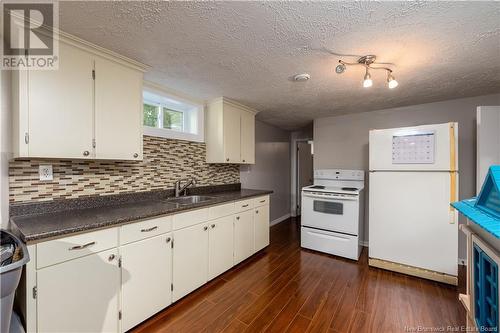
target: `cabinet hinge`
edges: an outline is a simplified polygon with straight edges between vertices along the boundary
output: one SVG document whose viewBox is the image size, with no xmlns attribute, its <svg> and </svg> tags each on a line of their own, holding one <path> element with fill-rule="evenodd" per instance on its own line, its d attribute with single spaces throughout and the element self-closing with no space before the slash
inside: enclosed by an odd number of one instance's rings
<svg viewBox="0 0 500 333">
<path fill-rule="evenodd" d="M 95 80 L 95 70 L 92 70 L 92 79 Z"/>
<path fill-rule="evenodd" d="M 171 283 L 171 291 L 173 291 L 173 283 Z"/>
<path fill-rule="evenodd" d="M 121 309 L 118 313 L 118 319 L 121 320 L 122 318 L 122 313 Z"/>
<path fill-rule="evenodd" d="M 96 141 L 94 138 L 92 141 L 92 147 L 95 148 L 96 148 Z"/>
<path fill-rule="evenodd" d="M 34 286 L 32 290 L 32 295 L 35 300 L 37 297 L 37 286 Z"/>
<path fill-rule="evenodd" d="M 25 143 L 28 144 L 29 142 L 29 133 L 27 132 L 26 131 L 25 136 L 24 140 L 25 138 Z"/>
<path fill-rule="evenodd" d="M 118 260 L 118 267 L 121 268 L 122 266 L 122 260 L 121 255 Z"/>
</svg>

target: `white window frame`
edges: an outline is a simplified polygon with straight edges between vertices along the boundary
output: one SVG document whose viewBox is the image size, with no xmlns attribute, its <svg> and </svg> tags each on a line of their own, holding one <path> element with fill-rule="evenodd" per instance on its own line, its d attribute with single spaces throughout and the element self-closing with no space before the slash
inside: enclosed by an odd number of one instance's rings
<svg viewBox="0 0 500 333">
<path fill-rule="evenodd" d="M 203 101 L 193 99 L 172 91 L 168 89 L 149 82 L 144 82 L 143 90 L 167 98 L 192 106 L 194 110 L 188 113 L 194 113 L 196 117 L 193 121 L 196 127 L 195 129 L 196 133 L 192 133 L 183 131 L 179 131 L 168 129 L 143 126 L 144 134 L 145 135 L 198 142 L 204 142 L 204 105 Z M 183 112 L 183 129 L 185 130 L 191 128 L 187 122 L 189 117 L 185 111 L 176 109 L 162 104 L 144 99 L 142 103 L 159 106 L 158 119 L 159 124 L 163 125 L 163 106 L 171 110 Z"/>
</svg>

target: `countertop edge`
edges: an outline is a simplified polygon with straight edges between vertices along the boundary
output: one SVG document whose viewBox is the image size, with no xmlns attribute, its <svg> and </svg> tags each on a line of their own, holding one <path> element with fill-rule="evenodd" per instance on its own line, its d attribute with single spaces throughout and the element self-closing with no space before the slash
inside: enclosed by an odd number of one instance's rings
<svg viewBox="0 0 500 333">
<path fill-rule="evenodd" d="M 223 204 L 229 202 L 255 197 L 272 194 L 273 190 L 252 190 L 259 192 L 255 193 L 242 195 L 238 198 L 224 198 L 224 192 L 216 193 L 221 196 L 216 202 L 205 202 L 199 203 L 194 206 L 189 206 L 179 207 L 173 210 L 161 211 L 143 215 L 139 217 L 135 216 L 131 216 L 128 218 L 119 219 L 115 221 L 99 223 L 91 226 L 84 226 L 77 228 L 75 227 L 42 233 L 32 236 L 26 236 L 16 223 L 16 216 L 9 217 L 12 228 L 21 239 L 24 242 L 28 245 L 32 245 L 41 242 L 81 233 L 90 232 L 123 225 L 129 224 L 134 222 L 156 217 L 173 215 L 182 212 Z"/>
</svg>

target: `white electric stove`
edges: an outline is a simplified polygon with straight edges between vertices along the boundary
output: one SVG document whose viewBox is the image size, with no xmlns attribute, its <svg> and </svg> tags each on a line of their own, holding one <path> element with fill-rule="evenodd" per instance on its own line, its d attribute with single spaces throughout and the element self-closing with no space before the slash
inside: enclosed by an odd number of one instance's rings
<svg viewBox="0 0 500 333">
<path fill-rule="evenodd" d="M 314 171 L 314 185 L 302 188 L 301 247 L 348 258 L 358 260 L 361 250 L 363 237 L 364 215 L 364 171 L 360 170 L 325 169 Z"/>
</svg>

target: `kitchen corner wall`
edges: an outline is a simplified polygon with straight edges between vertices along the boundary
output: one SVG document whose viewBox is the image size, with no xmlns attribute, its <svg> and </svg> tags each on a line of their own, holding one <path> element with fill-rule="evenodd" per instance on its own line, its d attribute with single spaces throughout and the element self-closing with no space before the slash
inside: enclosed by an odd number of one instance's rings
<svg viewBox="0 0 500 333">
<path fill-rule="evenodd" d="M 240 169 L 240 177 L 243 188 L 267 189 L 275 191 L 271 194 L 270 209 L 270 221 L 276 223 L 290 216 L 290 132 L 278 128 L 256 120 L 255 127 L 255 165 L 242 165 Z"/>
<path fill-rule="evenodd" d="M 158 189 L 173 188 L 176 180 L 194 177 L 198 186 L 240 183 L 239 165 L 227 164 L 209 164 L 205 163 L 206 145 L 203 143 L 144 136 L 144 156 L 143 161 L 133 161 L 59 160 L 20 159 L 9 162 L 9 203 L 35 202 L 59 199 L 148 191 Z M 54 179 L 50 181 L 40 181 L 38 177 L 38 168 L 40 164 L 52 164 Z"/>
<path fill-rule="evenodd" d="M 470 198 L 475 195 L 476 166 L 476 106 L 500 105 L 500 94 L 490 95 L 417 105 L 318 119 L 314 120 L 314 169 L 329 168 L 362 169 L 368 172 L 368 133 L 370 129 L 379 129 L 451 122 L 458 122 L 458 148 L 460 181 L 459 186 L 459 199 Z M 459 258 L 466 258 L 466 243 L 464 235 L 459 232 Z M 365 200 L 365 230 L 368 231 L 368 200 Z M 369 184 L 368 178 L 366 183 L 368 191 Z M 365 199 L 369 192 L 365 191 Z M 462 216 L 461 223 L 465 222 Z"/>
</svg>

